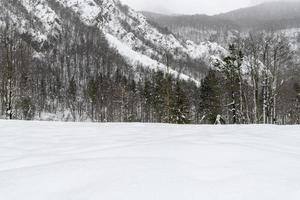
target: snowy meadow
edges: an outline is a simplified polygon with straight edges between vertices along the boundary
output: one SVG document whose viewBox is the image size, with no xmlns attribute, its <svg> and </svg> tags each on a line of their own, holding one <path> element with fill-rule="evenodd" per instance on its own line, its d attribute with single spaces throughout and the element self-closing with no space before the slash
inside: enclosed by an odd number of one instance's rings
<svg viewBox="0 0 300 200">
<path fill-rule="evenodd" d="M 271 126 L 267 125 L 229 126 L 211 126 L 152 124 L 118 124 L 78 123 L 44 122 L 0 121 L 0 200 L 97 200 L 101 199 L 110 200 L 128 199 L 135 200 L 152 200 L 156 199 L 173 200 L 197 200 L 296 200 L 300 199 L 300 126 Z"/>
</svg>

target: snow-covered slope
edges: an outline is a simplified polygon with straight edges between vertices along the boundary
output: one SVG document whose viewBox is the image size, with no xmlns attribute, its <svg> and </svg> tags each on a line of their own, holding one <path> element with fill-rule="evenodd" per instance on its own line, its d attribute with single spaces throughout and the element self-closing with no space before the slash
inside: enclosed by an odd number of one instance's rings
<svg viewBox="0 0 300 200">
<path fill-rule="evenodd" d="M 149 69 L 162 71 L 166 73 L 172 74 L 175 77 L 179 77 L 184 80 L 189 81 L 193 81 L 198 84 L 200 84 L 199 80 L 197 80 L 194 78 L 190 76 L 183 74 L 177 72 L 176 70 L 168 68 L 166 65 L 158 61 L 153 59 L 150 57 L 133 50 L 131 47 L 123 43 L 115 37 L 107 33 L 106 36 L 107 40 L 109 41 L 111 46 L 117 49 L 119 53 L 125 57 L 129 63 L 130 63 L 134 66 L 147 66 Z"/>
<path fill-rule="evenodd" d="M 289 38 L 291 47 L 296 53 L 295 54 L 295 59 L 297 59 L 297 62 L 300 63 L 300 28 L 292 28 L 288 29 L 285 29 L 278 31 L 283 34 L 287 37 Z"/>
<path fill-rule="evenodd" d="M 0 121 L 0 198 L 4 200 L 18 200 L 22 199 L 39 200 L 118 200 L 122 199 L 139 200 L 152 200 L 156 199 L 173 200 L 197 200 L 201 199 L 210 200 L 298 200 L 300 196 L 300 126 L 184 126 L 157 124 L 98 124 Z"/>
<path fill-rule="evenodd" d="M 143 15 L 122 4 L 119 0 L 20 0 L 12 1 L 0 0 L 1 8 L 0 21 L 5 21 L 5 17 L 10 17 L 20 32 L 30 36 L 31 39 L 41 45 L 58 37 L 61 30 L 60 24 L 64 20 L 57 9 L 57 5 L 70 10 L 78 15 L 82 22 L 89 26 L 97 26 L 104 32 L 111 46 L 117 49 L 122 56 L 133 66 L 141 66 L 153 68 L 164 68 L 166 71 L 166 54 L 171 55 L 174 59 L 183 60 L 188 58 L 204 60 L 208 65 L 212 64 L 213 59 L 220 57 L 227 51 L 217 44 L 208 42 L 197 45 L 191 41 L 185 41 L 176 38 L 173 34 L 167 33 L 163 33 L 156 27 L 149 23 Z M 123 51 L 125 45 L 131 51 Z M 139 59 L 142 57 L 147 57 L 147 59 Z"/>
<path fill-rule="evenodd" d="M 46 0 L 24 0 L 14 1 L 0 0 L 0 24 L 5 25 L 6 21 L 9 21 L 10 26 L 15 27 L 19 32 L 22 35 L 28 40 L 31 40 L 27 42 L 34 43 L 36 49 L 41 50 L 47 46 L 54 40 L 58 38 L 61 31 L 61 25 L 60 27 L 61 20 L 54 10 L 50 8 Z"/>
</svg>

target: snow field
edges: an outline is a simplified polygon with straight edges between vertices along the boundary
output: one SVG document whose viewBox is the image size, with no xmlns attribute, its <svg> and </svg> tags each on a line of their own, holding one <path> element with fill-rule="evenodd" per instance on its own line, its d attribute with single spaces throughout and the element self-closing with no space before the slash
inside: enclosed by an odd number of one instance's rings
<svg viewBox="0 0 300 200">
<path fill-rule="evenodd" d="M 0 200 L 97 200 L 101 199 L 110 200 L 128 199 L 133 200 L 152 200 L 156 199 L 173 200 L 200 200 L 296 200 L 300 200 L 300 126 L 201 126 L 191 125 L 183 126 L 160 124 L 109 124 L 41 122 L 0 121 Z"/>
</svg>

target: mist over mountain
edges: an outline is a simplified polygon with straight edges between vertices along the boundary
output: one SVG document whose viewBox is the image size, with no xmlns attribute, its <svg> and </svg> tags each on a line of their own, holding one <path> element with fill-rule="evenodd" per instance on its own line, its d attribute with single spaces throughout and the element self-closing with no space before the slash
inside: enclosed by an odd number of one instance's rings
<svg viewBox="0 0 300 200">
<path fill-rule="evenodd" d="M 228 38 L 230 38 L 235 31 L 239 31 L 246 32 L 252 30 L 279 30 L 295 28 L 300 28 L 300 1 L 289 1 L 285 2 L 279 1 L 277 2 L 267 2 L 254 6 L 240 9 L 229 12 L 211 16 L 205 15 L 178 15 L 174 16 L 143 12 L 144 15 L 161 26 L 169 29 L 178 35 L 196 42 L 207 41 L 205 40 L 215 41 L 223 44 L 226 43 Z"/>
<path fill-rule="evenodd" d="M 160 13 L 165 14 L 171 13 L 176 14 L 206 14 L 210 15 L 228 11 L 244 7 L 250 6 L 250 0 L 212 0 L 208 1 L 202 0 L 184 0 L 186 1 L 178 0 L 166 0 L 162 1 L 154 0 L 123 0 L 122 2 L 129 5 L 137 10 L 143 10 L 147 11 Z"/>
<path fill-rule="evenodd" d="M 239 25 L 242 28 L 268 28 L 279 29 L 293 27 L 299 27 L 300 23 L 300 1 L 291 1 L 283 2 L 279 1 L 277 2 L 268 2 L 260 4 L 256 6 L 245 8 L 240 9 L 226 13 L 213 16 L 222 19 L 227 19 L 232 21 Z"/>
</svg>

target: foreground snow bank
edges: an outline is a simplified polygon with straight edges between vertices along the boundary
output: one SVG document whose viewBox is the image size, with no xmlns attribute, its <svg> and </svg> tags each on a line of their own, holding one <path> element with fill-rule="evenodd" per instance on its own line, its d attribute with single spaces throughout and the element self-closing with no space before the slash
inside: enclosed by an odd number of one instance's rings
<svg viewBox="0 0 300 200">
<path fill-rule="evenodd" d="M 300 126 L 186 126 L 147 124 L 100 124 L 37 122 L 0 121 L 0 199 L 7 200 L 113 200 L 151 200 L 155 199 L 170 200 L 281 200 L 300 200 Z"/>
</svg>

